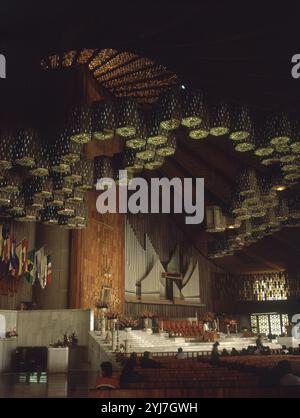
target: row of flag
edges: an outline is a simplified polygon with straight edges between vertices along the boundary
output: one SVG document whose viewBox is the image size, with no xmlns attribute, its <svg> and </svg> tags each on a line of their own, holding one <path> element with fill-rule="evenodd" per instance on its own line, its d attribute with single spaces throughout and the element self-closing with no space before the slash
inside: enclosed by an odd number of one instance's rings
<svg viewBox="0 0 300 418">
<path fill-rule="evenodd" d="M 44 287 L 52 282 L 52 269 L 51 256 L 45 253 L 45 246 L 36 251 L 35 249 L 28 251 L 28 240 L 24 238 L 17 245 L 15 239 L 10 237 L 10 230 L 8 225 L 0 225 L 0 261 L 8 267 L 9 275 L 18 279 L 25 278 L 32 286 L 37 279 L 43 289 Z"/>
</svg>

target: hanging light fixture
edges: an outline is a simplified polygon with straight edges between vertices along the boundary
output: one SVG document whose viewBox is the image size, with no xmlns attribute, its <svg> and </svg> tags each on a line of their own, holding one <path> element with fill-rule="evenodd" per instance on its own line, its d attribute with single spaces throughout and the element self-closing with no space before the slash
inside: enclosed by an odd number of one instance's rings
<svg viewBox="0 0 300 418">
<path fill-rule="evenodd" d="M 275 210 L 276 219 L 281 223 L 285 221 L 289 218 L 289 209 L 288 202 L 286 198 L 280 194 L 278 198 L 278 204 Z"/>
<path fill-rule="evenodd" d="M 280 230 L 280 222 L 276 215 L 275 210 L 275 208 L 268 208 L 267 210 L 266 217 L 266 221 L 268 228 L 271 233 L 273 233 L 279 230 Z"/>
<path fill-rule="evenodd" d="M 64 205 L 64 200 L 65 196 L 64 192 L 63 192 L 59 190 L 53 190 L 53 197 L 49 202 L 49 204 L 54 206 L 61 207 Z"/>
<path fill-rule="evenodd" d="M 76 204 L 74 203 L 82 202 L 84 201 L 85 193 L 84 191 L 78 189 L 74 189 L 72 193 L 67 197 L 66 196 L 66 201 L 70 202 Z"/>
<path fill-rule="evenodd" d="M 255 115 L 255 147 L 254 154 L 258 156 L 259 158 L 264 159 L 269 159 L 273 158 L 273 153 L 274 155 L 275 148 L 270 142 L 270 140 L 266 134 L 265 125 L 265 120 L 267 116 L 265 114 L 257 113 Z M 277 158 L 279 157 L 274 157 Z"/>
<path fill-rule="evenodd" d="M 167 131 L 171 131 L 177 129 L 180 125 L 182 117 L 182 100 L 180 92 L 178 88 L 172 88 L 174 89 L 169 89 L 165 91 L 160 94 L 158 103 L 159 113 L 160 126 L 163 130 Z"/>
<path fill-rule="evenodd" d="M 105 141 L 109 140 L 113 138 L 116 127 L 116 123 L 115 104 L 114 102 L 102 101 L 98 101 L 93 103 L 92 108 L 92 134 L 93 138 L 99 141 Z"/>
<path fill-rule="evenodd" d="M 266 124 L 266 132 L 267 142 L 276 147 L 285 146 L 290 142 L 291 138 L 292 131 L 290 122 L 287 115 L 283 113 L 278 113 L 280 114 L 275 114 L 268 118 Z"/>
<path fill-rule="evenodd" d="M 15 140 L 15 137 L 13 132 L 7 131 L 1 131 L 0 136 L 0 164 L 1 174 L 4 170 L 8 170 L 12 167 L 13 153 L 13 144 Z"/>
<path fill-rule="evenodd" d="M 291 147 L 291 151 L 295 154 L 297 155 L 300 154 L 300 141 L 298 142 L 296 142 L 292 143 L 290 147 Z"/>
<path fill-rule="evenodd" d="M 254 195 L 258 193 L 258 187 L 256 174 L 254 170 L 246 168 L 246 169 L 243 168 L 238 171 L 237 176 L 237 181 L 236 179 L 237 185 L 237 190 L 240 196 L 245 197 Z"/>
<path fill-rule="evenodd" d="M 81 184 L 82 180 L 82 166 L 81 161 L 77 161 L 79 162 L 72 164 L 70 174 L 69 172 L 66 176 L 65 174 L 65 179 L 75 186 Z"/>
<path fill-rule="evenodd" d="M 261 203 L 263 202 L 259 202 L 259 203 L 252 206 L 249 211 L 250 212 L 251 218 L 259 218 L 265 216 L 266 212 L 266 207 Z"/>
<path fill-rule="evenodd" d="M 63 161 L 62 162 L 61 155 L 61 142 L 58 140 L 56 140 L 49 146 L 50 150 L 49 149 L 50 156 L 49 154 L 50 160 L 50 167 L 52 172 L 55 173 L 63 173 L 65 174 L 70 172 L 70 164 Z"/>
<path fill-rule="evenodd" d="M 250 220 L 243 220 L 240 227 L 238 230 L 238 235 L 243 238 L 245 239 L 247 237 L 251 236 L 252 233 L 251 224 Z"/>
<path fill-rule="evenodd" d="M 87 159 L 83 156 L 80 161 L 77 163 L 79 167 L 77 168 L 80 170 L 81 176 L 81 183 L 79 184 L 75 184 L 75 186 L 74 187 L 84 191 L 92 190 L 94 186 L 94 164 L 92 160 Z"/>
<path fill-rule="evenodd" d="M 138 106 L 136 101 L 132 98 L 117 98 L 116 103 L 117 112 L 116 127 L 117 125 L 116 134 L 125 138 L 130 138 L 136 136 L 137 126 L 139 119 Z"/>
<path fill-rule="evenodd" d="M 76 143 L 83 144 L 90 142 L 92 137 L 92 124 L 91 109 L 86 105 L 76 105 L 71 111 L 69 115 L 68 124 L 68 135 L 71 141 Z"/>
<path fill-rule="evenodd" d="M 231 126 L 229 138 L 233 140 L 233 141 L 246 142 L 249 137 L 253 134 L 253 126 L 249 108 L 246 106 L 235 105 L 232 110 Z"/>
<path fill-rule="evenodd" d="M 82 224 L 86 225 L 87 217 L 87 207 L 84 201 L 83 203 L 78 203 L 75 208 L 75 213 L 73 219 L 76 224 L 76 225 L 81 224 Z"/>
<path fill-rule="evenodd" d="M 264 215 L 263 217 L 258 217 L 251 219 L 251 229 L 252 233 L 257 232 L 264 232 L 267 228 L 267 226 L 266 221 Z"/>
<path fill-rule="evenodd" d="M 210 134 L 214 136 L 222 136 L 228 134 L 231 125 L 230 118 L 230 111 L 229 104 L 223 100 L 219 100 L 219 101 L 210 106 L 210 112 L 209 110 L 210 118 Z"/>
<path fill-rule="evenodd" d="M 134 150 L 127 149 L 123 154 L 123 165 L 125 169 L 126 169 L 128 173 L 137 173 L 142 171 L 144 167 L 144 162 L 136 157 L 136 152 L 132 151 Z"/>
<path fill-rule="evenodd" d="M 40 142 L 40 143 L 36 150 L 35 157 L 35 166 L 29 170 L 30 175 L 38 177 L 42 177 L 50 175 L 49 174 L 49 154 L 47 144 Z"/>
<path fill-rule="evenodd" d="M 157 146 L 156 150 L 156 154 L 160 157 L 168 157 L 174 155 L 176 151 L 176 138 L 174 134 L 170 133 L 169 133 L 167 142 L 165 144 Z"/>
<path fill-rule="evenodd" d="M 154 111 L 152 111 L 148 114 L 147 123 L 147 131 L 145 136 L 146 136 L 147 143 L 154 146 L 159 146 L 163 145 L 167 142 L 168 138 L 168 131 L 163 130 L 160 126 L 159 116 L 158 112 Z"/>
<path fill-rule="evenodd" d="M 65 200 L 64 204 L 62 207 L 56 208 L 57 214 L 57 215 L 61 215 L 65 216 L 72 217 L 74 216 L 75 212 L 76 205 L 72 202 Z"/>
<path fill-rule="evenodd" d="M 230 214 L 226 214 L 226 228 L 230 230 L 237 229 L 241 226 L 241 221 L 236 218 L 236 217 Z"/>
<path fill-rule="evenodd" d="M 154 159 L 149 162 L 147 162 L 144 164 L 144 168 L 148 170 L 155 170 L 160 168 L 164 164 L 165 158 L 163 157 L 161 157 L 158 155 L 156 153 Z"/>
<path fill-rule="evenodd" d="M 22 129 L 17 134 L 16 140 L 13 144 L 13 156 L 15 163 L 21 166 L 28 167 L 35 167 L 35 162 L 36 152 L 39 146 L 39 135 L 37 131 L 33 129 Z"/>
<path fill-rule="evenodd" d="M 259 191 L 261 201 L 263 205 L 263 206 L 267 208 L 276 206 L 278 202 L 277 201 L 277 196 L 276 192 L 273 188 L 272 190 L 272 185 L 271 180 L 269 176 L 262 176 L 262 175 L 258 177 Z"/>
<path fill-rule="evenodd" d="M 13 169 L 6 171 L 4 177 L 0 182 L 0 191 L 1 191 L 9 193 L 19 193 L 20 189 L 21 189 L 22 181 L 21 177 L 19 173 Z"/>
<path fill-rule="evenodd" d="M 210 126 L 209 113 L 207 107 L 208 106 L 203 105 L 202 114 L 202 121 L 200 126 L 198 127 L 193 128 L 189 130 L 189 138 L 190 138 L 194 140 L 201 140 L 205 139 L 209 136 L 210 132 Z"/>
<path fill-rule="evenodd" d="M 99 156 L 94 158 L 94 183 L 96 187 L 100 185 L 105 188 L 110 187 L 111 187 L 114 176 L 114 172 L 113 161 L 111 157 L 105 156 Z"/>
<path fill-rule="evenodd" d="M 234 193 L 233 194 L 231 207 L 231 211 L 235 216 L 238 221 L 241 221 L 246 220 L 251 218 L 251 216 L 248 212 L 247 207 L 243 206 L 243 199 L 235 189 Z"/>
<path fill-rule="evenodd" d="M 60 226 L 65 229 L 75 229 L 76 227 L 76 223 L 73 218 L 65 215 L 58 215 L 58 222 L 59 226 Z"/>
<path fill-rule="evenodd" d="M 51 225 L 57 225 L 58 223 L 58 214 L 57 207 L 55 206 L 51 206 L 49 205 L 41 211 L 41 220 L 44 224 Z"/>
<path fill-rule="evenodd" d="M 45 199 L 51 199 L 53 190 L 52 179 L 49 177 L 37 177 L 34 179 L 35 183 L 35 189 L 33 195 L 37 197 L 41 197 Z"/>
<path fill-rule="evenodd" d="M 281 192 L 287 189 L 287 184 L 285 183 L 281 174 L 275 173 L 277 174 L 273 174 L 271 178 L 272 189 L 278 192 Z"/>
<path fill-rule="evenodd" d="M 58 139 L 58 143 L 57 148 L 59 151 L 60 160 L 62 164 L 70 165 L 75 163 L 79 161 L 82 151 L 83 144 L 78 142 L 71 141 L 68 137 L 68 133 L 67 129 L 64 129 L 60 131 Z"/>
<path fill-rule="evenodd" d="M 0 205 L 5 208 L 8 208 L 11 204 L 11 194 L 0 190 Z"/>
<path fill-rule="evenodd" d="M 182 111 L 182 115 L 181 124 L 185 127 L 190 129 L 194 128 L 199 127 L 202 121 L 203 109 L 203 95 L 201 92 L 193 91 L 186 89 L 181 89 Z M 177 112 L 180 113 L 180 110 Z"/>
<path fill-rule="evenodd" d="M 21 214 L 23 214 L 25 206 L 25 201 L 24 196 L 19 193 L 18 193 L 11 195 L 11 204 L 8 210 L 12 215 L 13 216 L 18 216 Z"/>
<path fill-rule="evenodd" d="M 281 158 L 281 154 L 278 151 L 274 150 L 273 149 L 273 153 L 270 155 L 264 156 L 266 157 L 261 156 L 260 159 L 261 164 L 265 166 L 269 166 L 280 163 Z"/>
<path fill-rule="evenodd" d="M 226 227 L 226 220 L 224 216 L 223 215 L 221 207 L 216 205 L 210 205 L 206 207 L 206 232 L 221 232 L 225 231 Z"/>
<path fill-rule="evenodd" d="M 293 219 L 300 219 L 300 195 L 299 190 L 297 191 L 289 194 L 288 198 L 288 202 L 290 217 Z"/>
<path fill-rule="evenodd" d="M 137 152 L 136 155 L 137 158 L 145 162 L 149 162 L 153 160 L 155 156 L 156 149 L 155 146 L 151 145 L 152 144 L 147 144 L 145 148 L 142 150 Z M 165 147 L 165 146 L 166 145 L 162 146 Z"/>
<path fill-rule="evenodd" d="M 23 213 L 16 217 L 15 216 L 15 220 L 25 222 L 35 222 L 40 220 L 40 215 L 39 210 L 36 209 L 32 207 L 28 207 L 26 206 L 24 211 L 23 212 Z"/>
<path fill-rule="evenodd" d="M 53 173 L 52 177 L 53 185 L 53 191 L 59 191 L 65 194 L 65 195 L 69 195 L 72 193 L 73 189 L 73 183 L 72 183 L 65 178 L 62 174 L 58 173 Z"/>
</svg>

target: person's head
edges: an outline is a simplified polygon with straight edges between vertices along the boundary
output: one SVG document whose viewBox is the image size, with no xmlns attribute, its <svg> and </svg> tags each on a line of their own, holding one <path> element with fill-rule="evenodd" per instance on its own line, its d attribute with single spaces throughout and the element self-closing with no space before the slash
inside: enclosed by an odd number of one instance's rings
<svg viewBox="0 0 300 418">
<path fill-rule="evenodd" d="M 283 376 L 291 372 L 291 366 L 290 362 L 286 360 L 283 360 L 279 362 L 277 366 L 277 369 L 280 375 Z"/>
<path fill-rule="evenodd" d="M 218 347 L 219 346 L 219 342 L 217 340 L 213 345 L 213 347 Z"/>
<path fill-rule="evenodd" d="M 113 372 L 112 367 L 112 363 L 110 362 L 102 362 L 100 366 L 101 366 L 102 376 L 105 377 L 111 377 Z"/>
<path fill-rule="evenodd" d="M 131 360 L 136 360 L 137 358 L 137 353 L 133 352 L 132 354 L 131 352 L 130 359 Z"/>
<path fill-rule="evenodd" d="M 143 356 L 145 359 L 149 359 L 151 357 L 151 353 L 149 351 L 145 351 L 143 355 Z"/>
<path fill-rule="evenodd" d="M 180 346 L 178 349 L 178 353 L 183 353 L 183 350 Z"/>
<path fill-rule="evenodd" d="M 282 349 L 286 350 L 287 349 L 286 345 L 282 345 Z"/>
</svg>

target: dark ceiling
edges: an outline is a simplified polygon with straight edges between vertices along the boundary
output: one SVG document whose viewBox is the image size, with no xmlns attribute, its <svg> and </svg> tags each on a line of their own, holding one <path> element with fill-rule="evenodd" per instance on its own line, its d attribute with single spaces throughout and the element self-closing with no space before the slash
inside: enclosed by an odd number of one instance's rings
<svg viewBox="0 0 300 418">
<path fill-rule="evenodd" d="M 5 53 L 7 60 L 7 80 L 0 80 L 0 120 L 8 116 L 24 120 L 38 117 L 45 94 L 45 88 L 38 61 L 43 56 L 76 48 L 115 48 L 139 53 L 165 65 L 176 73 L 185 86 L 199 87 L 214 97 L 222 96 L 229 100 L 248 103 L 258 108 L 268 109 L 276 107 L 298 110 L 300 103 L 300 81 L 291 78 L 291 56 L 300 51 L 299 28 L 299 15 L 296 3 L 213 1 L 155 1 L 147 2 L 133 0 L 115 2 L 87 1 L 80 3 L 69 1 L 54 2 L 12 1 L 1 4 L 0 53 Z M 181 136 L 176 154 L 166 162 L 161 173 L 168 176 L 182 176 L 205 177 L 206 187 L 206 198 L 215 203 L 226 204 L 238 168 L 247 164 L 263 170 L 258 161 L 250 155 L 242 155 L 235 152 L 229 140 L 212 138 L 198 144 Z M 300 251 L 300 235 L 298 229 L 288 229 L 263 240 L 232 257 L 226 257 L 217 263 L 221 266 L 232 271 L 274 270 L 298 267 Z M 195 227 L 190 227 L 186 230 L 200 250 L 206 237 Z M 60 91 L 52 92 L 59 97 Z"/>
<path fill-rule="evenodd" d="M 100 48 L 113 47 L 140 53 L 166 65 L 177 73 L 184 84 L 200 87 L 215 95 L 219 95 L 236 100 L 250 103 L 259 107 L 285 106 L 293 108 L 299 104 L 300 81 L 291 78 L 291 56 L 299 51 L 298 10 L 295 2 L 278 3 L 274 2 L 198 1 L 159 1 L 143 2 L 134 0 L 126 1 L 94 1 L 76 2 L 67 0 L 59 2 L 15 1 L 6 2 L 1 6 L 0 51 L 7 54 L 9 81 L 16 83 L 20 92 L 29 87 L 38 90 L 38 77 L 34 70 L 40 56 L 75 48 L 91 47 Z"/>
</svg>

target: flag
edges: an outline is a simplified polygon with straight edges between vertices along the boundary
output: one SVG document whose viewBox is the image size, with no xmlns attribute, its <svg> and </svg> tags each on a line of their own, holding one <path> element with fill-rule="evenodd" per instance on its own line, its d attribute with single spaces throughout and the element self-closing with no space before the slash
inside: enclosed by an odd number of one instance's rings
<svg viewBox="0 0 300 418">
<path fill-rule="evenodd" d="M 3 246 L 2 257 L 2 262 L 6 264 L 9 262 L 10 256 L 10 239 L 9 235 L 10 231 L 9 230 L 9 226 L 5 224 L 2 229 Z"/>
<path fill-rule="evenodd" d="M 16 253 L 16 243 L 15 239 L 12 239 L 10 245 L 10 249 L 9 268 L 9 273 L 13 276 L 18 277 L 19 267 L 19 259 Z"/>
<path fill-rule="evenodd" d="M 51 255 L 47 255 L 47 284 L 51 284 L 52 282 L 52 266 Z"/>
<path fill-rule="evenodd" d="M 35 281 L 36 277 L 36 272 L 35 253 L 35 249 L 34 249 L 28 252 L 27 267 L 27 268 L 25 272 L 25 278 L 28 282 L 29 283 L 33 285 Z"/>
<path fill-rule="evenodd" d="M 36 253 L 35 255 L 36 263 L 37 278 L 40 283 L 41 287 L 44 288 L 45 286 L 45 262 L 44 247 L 41 247 Z"/>
<path fill-rule="evenodd" d="M 47 284 L 47 257 L 48 256 L 44 255 L 44 275 L 42 283 L 42 288 L 45 288 Z"/>
<path fill-rule="evenodd" d="M 3 247 L 3 242 L 4 242 L 2 233 L 3 225 L 0 225 L 0 257 L 2 261 Z"/>
<path fill-rule="evenodd" d="M 24 240 L 20 241 L 16 247 L 16 253 L 19 259 L 19 265 L 18 276 L 20 277 L 24 275 L 27 270 L 28 256 L 28 243 L 27 239 L 22 239 Z"/>
</svg>

